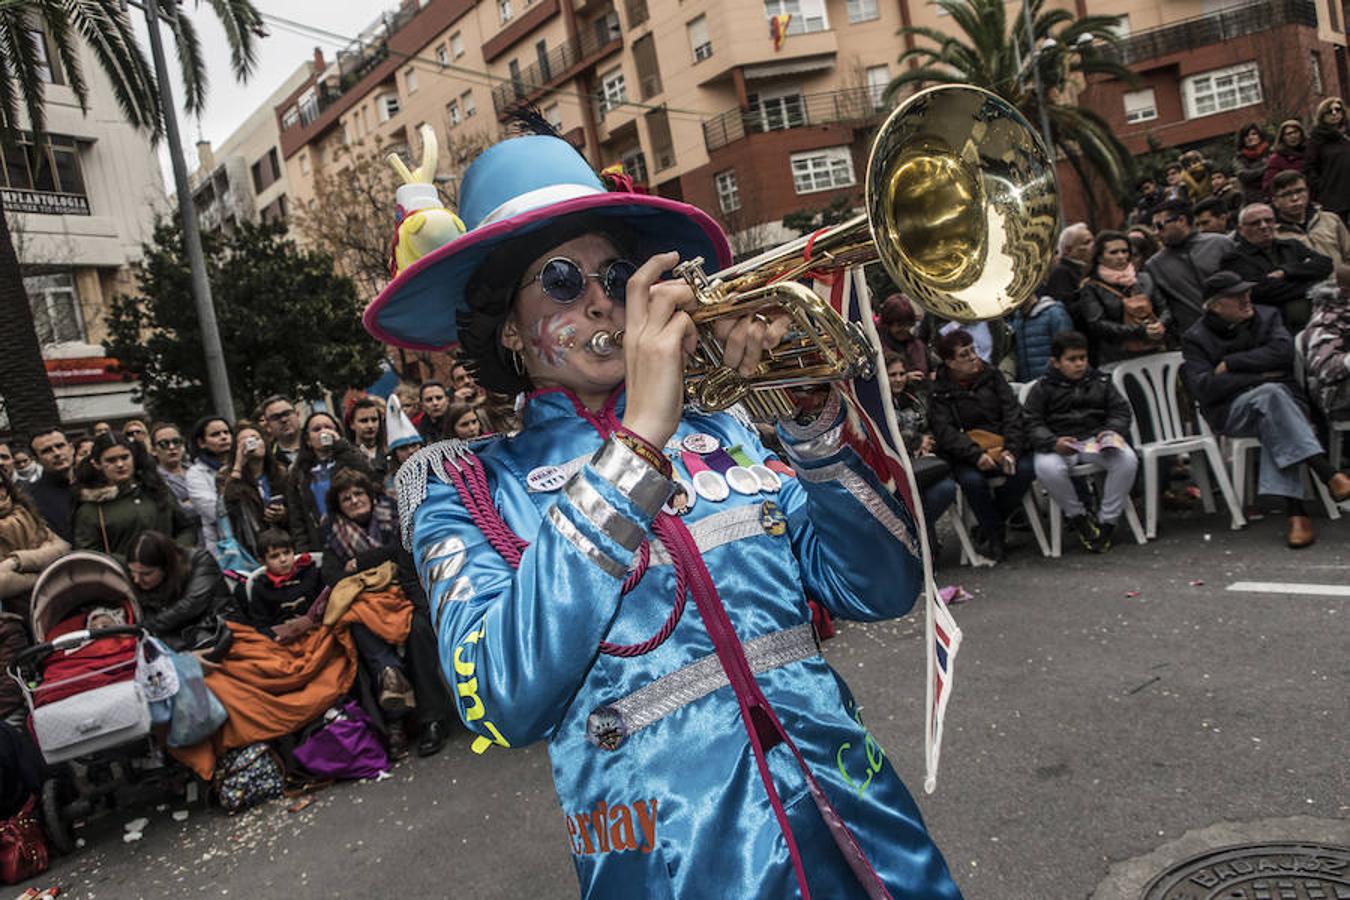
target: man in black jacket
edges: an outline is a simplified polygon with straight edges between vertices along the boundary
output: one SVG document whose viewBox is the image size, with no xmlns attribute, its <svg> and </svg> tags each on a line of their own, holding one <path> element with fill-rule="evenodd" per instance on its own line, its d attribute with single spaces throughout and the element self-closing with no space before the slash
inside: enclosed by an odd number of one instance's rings
<svg viewBox="0 0 1350 900">
<path fill-rule="evenodd" d="M 1252 284 L 1229 272 L 1221 272 L 1207 279 L 1206 314 L 1183 335 L 1183 378 L 1213 430 L 1226 435 L 1258 437 L 1262 448 L 1258 492 L 1285 498 L 1289 517 L 1288 546 L 1300 549 L 1316 540 L 1304 505 L 1300 464 L 1306 464 L 1315 476 L 1324 481 L 1337 503 L 1350 498 L 1350 476 L 1334 471 L 1310 423 L 1306 405 L 1293 373 L 1294 344 L 1276 309 L 1252 304 Z"/>
<path fill-rule="evenodd" d="M 42 475 L 31 484 L 19 485 L 32 497 L 45 523 L 67 543 L 73 543 L 74 534 L 73 521 L 75 498 L 72 487 L 73 477 L 73 448 L 60 429 L 52 428 L 33 434 L 30 439 L 30 448 L 34 456 L 42 466 Z"/>
<path fill-rule="evenodd" d="M 1036 474 L 1026 444 L 1020 405 L 1000 371 L 979 359 L 971 335 L 959 329 L 942 336 L 937 349 L 942 361 L 930 392 L 929 421 L 938 454 L 948 462 L 979 524 L 977 536 L 980 552 L 998 562 L 1004 557 L 1006 517 L 1017 508 Z M 997 477 L 1004 480 L 994 488 L 989 481 Z"/>
<path fill-rule="evenodd" d="M 1064 512 L 1084 546 L 1095 553 L 1108 550 L 1115 525 L 1123 511 L 1137 471 L 1138 459 L 1126 439 L 1133 415 L 1128 401 L 1115 389 L 1109 376 L 1088 366 L 1088 340 L 1082 334 L 1073 331 L 1057 333 L 1052 342 L 1051 370 L 1037 381 L 1026 398 L 1024 412 L 1031 445 L 1035 451 L 1034 464 L 1037 477 Z M 1090 462 L 1105 467 L 1107 474 L 1097 522 L 1091 520 L 1069 473 L 1072 466 Z"/>
<path fill-rule="evenodd" d="M 1292 331 L 1302 330 L 1311 316 L 1310 289 L 1332 275 L 1333 261 L 1298 240 L 1275 237 L 1277 221 L 1273 208 L 1261 202 L 1245 206 L 1239 213 L 1238 238 L 1234 249 L 1223 258 L 1222 269 L 1236 274 L 1243 280 L 1252 282 L 1251 294 L 1254 304 L 1279 308 L 1286 326 Z"/>
</svg>

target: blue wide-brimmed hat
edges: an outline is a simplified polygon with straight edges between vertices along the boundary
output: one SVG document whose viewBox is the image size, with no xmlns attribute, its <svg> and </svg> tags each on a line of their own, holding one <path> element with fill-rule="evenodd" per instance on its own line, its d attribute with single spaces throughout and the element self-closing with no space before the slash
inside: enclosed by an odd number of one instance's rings
<svg viewBox="0 0 1350 900">
<path fill-rule="evenodd" d="M 508 139 L 484 151 L 466 170 L 461 184 L 459 214 L 468 231 L 405 267 L 366 309 L 362 320 L 367 330 L 380 341 L 410 349 L 441 350 L 458 343 L 457 315 L 467 308 L 466 290 L 478 269 L 494 249 L 507 240 L 541 233 L 563 218 L 583 213 L 611 221 L 647 252 L 679 251 L 682 260 L 702 256 L 710 272 L 730 265 L 731 252 L 721 227 L 698 207 L 660 197 L 624 191 L 608 191 L 596 173 L 570 144 L 558 137 L 534 135 Z"/>
</svg>

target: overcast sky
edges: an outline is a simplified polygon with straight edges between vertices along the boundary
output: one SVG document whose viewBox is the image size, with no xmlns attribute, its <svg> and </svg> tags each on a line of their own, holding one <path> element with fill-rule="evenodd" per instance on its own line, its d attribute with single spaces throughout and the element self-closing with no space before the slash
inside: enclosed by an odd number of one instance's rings
<svg viewBox="0 0 1350 900">
<path fill-rule="evenodd" d="M 228 48 L 223 32 L 206 4 L 184 4 L 179 8 L 191 15 L 205 49 L 206 65 L 210 80 L 207 109 L 199 122 L 181 111 L 183 93 L 171 44 L 166 44 L 179 112 L 179 125 L 189 174 L 196 166 L 195 142 L 204 137 L 218 147 L 304 60 L 309 59 L 318 45 L 330 62 L 344 43 L 335 38 L 297 35 L 284 26 L 268 21 L 269 36 L 257 43 L 257 66 L 248 83 L 240 86 L 231 74 Z M 395 2 L 380 3 L 369 0 L 253 0 L 260 11 L 351 38 L 376 19 L 383 9 L 396 6 Z M 175 193 L 167 145 L 159 152 L 167 195 Z M 133 8 L 132 13 L 143 22 L 143 16 Z M 168 29 L 162 29 L 165 40 L 169 41 Z"/>
</svg>

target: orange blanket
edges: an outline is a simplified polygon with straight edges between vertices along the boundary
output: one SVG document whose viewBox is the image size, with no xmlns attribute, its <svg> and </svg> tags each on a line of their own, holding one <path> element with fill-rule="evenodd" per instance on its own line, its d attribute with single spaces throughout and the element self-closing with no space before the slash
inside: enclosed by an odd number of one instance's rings
<svg viewBox="0 0 1350 900">
<path fill-rule="evenodd" d="M 362 592 L 331 626 L 322 626 L 291 643 L 278 643 L 244 624 L 229 623 L 235 638 L 228 656 L 219 669 L 206 675 L 206 683 L 228 712 L 229 719 L 211 740 L 186 748 L 167 748 L 176 758 L 206 780 L 211 780 L 217 756 L 226 750 L 287 735 L 314 720 L 348 691 L 356 677 L 358 659 L 356 647 L 348 630 L 351 623 L 362 623 L 378 636 L 394 644 L 404 643 L 410 630 L 413 607 L 395 583 L 385 590 Z"/>
</svg>

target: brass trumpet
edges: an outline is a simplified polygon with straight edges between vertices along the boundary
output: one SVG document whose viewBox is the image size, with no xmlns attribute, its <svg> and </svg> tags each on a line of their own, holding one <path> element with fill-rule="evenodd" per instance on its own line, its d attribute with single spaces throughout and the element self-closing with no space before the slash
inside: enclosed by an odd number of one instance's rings
<svg viewBox="0 0 1350 900">
<path fill-rule="evenodd" d="M 698 346 L 685 371 L 686 394 L 694 404 L 711 412 L 742 402 L 752 417 L 766 422 L 791 413 L 796 405 L 784 389 L 874 375 L 876 352 L 858 325 L 842 320 L 830 305 L 798 279 L 843 274 L 851 268 L 878 261 L 916 303 L 942 317 L 968 322 L 1004 317 L 1020 305 L 1043 280 L 1052 261 L 1059 216 L 1053 158 L 1025 117 L 1007 102 L 983 89 L 955 84 L 919 91 L 896 108 L 879 130 L 870 150 L 865 186 L 866 212 L 830 229 L 790 243 L 710 276 L 704 273 L 701 258 L 682 262 L 673 272 L 693 288 L 698 305 L 690 314 L 699 329 Z M 767 353 L 757 372 L 747 377 L 722 364 L 722 347 L 710 326 L 716 319 L 768 313 L 789 315 L 793 322 L 784 340 Z M 586 345 L 592 354 L 610 355 L 622 348 L 622 332 L 598 332 Z"/>
</svg>

